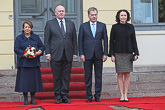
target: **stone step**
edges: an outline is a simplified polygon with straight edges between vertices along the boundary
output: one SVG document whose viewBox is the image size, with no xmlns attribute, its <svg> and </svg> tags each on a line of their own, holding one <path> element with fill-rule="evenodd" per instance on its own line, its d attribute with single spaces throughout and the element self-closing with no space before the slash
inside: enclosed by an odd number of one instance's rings
<svg viewBox="0 0 165 110">
<path fill-rule="evenodd" d="M 134 66 L 133 71 L 134 72 L 146 73 L 147 71 L 147 73 L 156 72 L 165 72 L 165 65 L 136 65 L 138 66 Z M 116 67 L 104 67 L 103 72 L 104 73 L 116 73 L 115 68 Z"/>
<path fill-rule="evenodd" d="M 72 67 L 83 67 L 83 63 L 80 61 L 73 61 L 72 63 Z M 51 68 L 50 62 L 41 62 L 41 68 Z"/>
<path fill-rule="evenodd" d="M 160 91 L 165 90 L 165 82 L 131 82 L 130 84 L 129 91 L 152 91 L 156 90 Z M 102 86 L 102 92 L 106 92 L 110 93 L 115 91 L 119 91 L 117 83 L 103 83 Z M 0 86 L 0 92 L 1 90 L 0 94 L 4 94 L 9 93 L 7 94 L 11 93 L 11 94 L 16 92 L 14 92 L 15 88 L 15 85 L 14 84 L 12 85 Z M 95 85 L 93 82 L 92 86 L 92 90 L 93 92 L 95 91 L 94 86 Z"/>
<path fill-rule="evenodd" d="M 133 82 L 158 82 L 165 81 L 165 72 L 159 72 L 145 73 L 141 72 L 143 73 L 139 72 L 141 73 L 131 73 L 130 76 L 130 81 Z M 117 82 L 117 74 L 115 73 L 103 73 L 102 77 L 102 81 L 105 83 L 113 83 Z M 92 77 L 93 81 L 92 79 L 93 83 L 95 80 L 94 75 L 93 73 L 93 79 Z"/>
<path fill-rule="evenodd" d="M 165 90 L 153 90 L 151 91 L 128 91 L 128 97 L 141 97 L 152 96 L 150 97 L 155 96 L 165 96 Z M 102 92 L 101 95 L 102 100 L 103 99 L 116 98 L 120 98 L 120 94 L 119 91 L 114 91 L 109 93 L 107 92 Z"/>
<path fill-rule="evenodd" d="M 160 90 L 165 90 L 165 82 L 131 82 L 129 87 L 129 91 L 151 91 L 158 90 L 162 91 Z M 119 91 L 117 83 L 103 83 L 102 86 L 102 92 L 110 92 L 108 93 L 115 91 Z M 95 85 L 93 82 L 92 87 L 92 91 L 95 91 L 94 87 Z"/>
</svg>

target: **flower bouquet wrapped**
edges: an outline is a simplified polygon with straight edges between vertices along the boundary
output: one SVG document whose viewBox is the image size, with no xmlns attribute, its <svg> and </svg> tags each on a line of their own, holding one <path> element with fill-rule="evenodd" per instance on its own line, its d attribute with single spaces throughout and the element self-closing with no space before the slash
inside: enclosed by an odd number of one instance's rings
<svg viewBox="0 0 165 110">
<path fill-rule="evenodd" d="M 24 52 L 25 57 L 28 58 L 35 58 L 36 50 L 34 47 L 30 46 L 26 48 Z"/>
</svg>

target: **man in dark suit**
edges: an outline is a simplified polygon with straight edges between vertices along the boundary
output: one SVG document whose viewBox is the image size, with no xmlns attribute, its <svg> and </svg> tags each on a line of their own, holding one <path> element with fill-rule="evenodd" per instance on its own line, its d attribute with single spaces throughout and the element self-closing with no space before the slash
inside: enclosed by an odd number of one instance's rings
<svg viewBox="0 0 165 110">
<path fill-rule="evenodd" d="M 100 97 L 102 86 L 102 73 L 103 61 L 104 63 L 107 59 L 108 49 L 108 42 L 106 26 L 105 24 L 98 21 L 97 20 L 97 14 L 98 12 L 96 8 L 94 7 L 92 7 L 88 9 L 88 16 L 90 21 L 89 21 L 85 23 L 81 24 L 79 31 L 79 52 L 81 61 L 84 62 L 85 78 L 86 91 L 86 95 L 88 99 L 87 102 L 92 102 L 92 100 L 93 96 L 91 91 L 92 85 L 92 68 L 94 64 L 95 80 L 95 95 L 94 95 L 96 103 L 97 102 L 101 102 Z M 103 50 L 102 41 L 104 41 L 104 52 Z"/>
<path fill-rule="evenodd" d="M 71 21 L 64 18 L 65 14 L 65 8 L 62 6 L 60 5 L 56 7 L 55 12 L 56 18 L 47 22 L 45 28 L 44 39 L 45 49 L 46 59 L 49 61 L 51 61 L 51 68 L 53 73 L 54 85 L 55 103 L 60 104 L 61 102 L 61 98 L 63 103 L 70 103 L 69 99 L 68 101 L 69 87 L 70 78 L 72 63 L 73 59 L 76 59 L 77 57 L 77 42 L 76 31 L 75 27 L 74 22 Z"/>
</svg>

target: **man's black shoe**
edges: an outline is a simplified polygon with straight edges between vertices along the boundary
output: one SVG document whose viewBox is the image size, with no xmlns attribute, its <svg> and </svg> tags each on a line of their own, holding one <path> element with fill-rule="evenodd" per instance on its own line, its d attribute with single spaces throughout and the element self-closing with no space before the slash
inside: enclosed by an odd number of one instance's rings
<svg viewBox="0 0 165 110">
<path fill-rule="evenodd" d="M 56 104 L 60 104 L 60 102 L 61 104 L 60 99 L 56 99 L 55 102 Z"/>
<path fill-rule="evenodd" d="M 87 101 L 88 103 L 91 102 L 92 102 L 92 98 L 89 98 Z"/>
<path fill-rule="evenodd" d="M 62 99 L 62 103 L 66 103 L 70 104 L 71 102 L 67 99 Z"/>
<path fill-rule="evenodd" d="M 30 101 L 30 104 L 36 105 L 37 103 L 34 101 Z"/>
<path fill-rule="evenodd" d="M 95 98 L 96 103 L 97 102 L 101 102 L 100 98 Z"/>
</svg>

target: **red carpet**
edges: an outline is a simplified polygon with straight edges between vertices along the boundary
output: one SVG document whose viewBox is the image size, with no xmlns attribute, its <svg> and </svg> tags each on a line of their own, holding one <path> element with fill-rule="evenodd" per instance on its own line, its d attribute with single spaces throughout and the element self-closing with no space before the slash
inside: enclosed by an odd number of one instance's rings
<svg viewBox="0 0 165 110">
<path fill-rule="evenodd" d="M 84 80 L 84 69 L 80 67 L 73 67 L 71 73 L 70 83 L 69 88 L 69 92 L 70 92 L 68 97 L 71 99 L 86 99 L 86 90 Z M 54 99 L 54 95 L 53 80 L 53 73 L 52 73 L 50 68 L 41 68 L 42 79 L 43 85 L 43 90 L 42 92 L 38 92 L 36 95 L 36 99 L 41 100 L 47 100 Z"/>
<path fill-rule="evenodd" d="M 46 110 L 81 110 L 115 110 L 110 107 L 107 105 L 124 106 L 122 107 L 136 108 L 148 110 L 165 110 L 165 96 L 161 96 L 163 97 L 141 97 L 129 98 L 129 101 L 131 102 L 119 102 L 119 98 L 109 99 L 102 99 L 102 102 L 96 102 L 93 100 L 94 101 L 90 103 L 86 103 L 86 99 L 75 99 L 77 100 L 70 99 L 71 103 L 72 104 L 63 104 L 65 103 L 60 104 L 56 104 L 55 105 L 54 100 L 36 100 L 37 104 L 38 105 L 23 105 L 23 102 L 0 102 L 0 110 L 25 110 L 29 109 L 33 107 L 41 107 L 45 109 Z"/>
<path fill-rule="evenodd" d="M 79 105 L 77 106 L 41 106 L 46 110 L 115 110 L 105 105 Z"/>
</svg>

